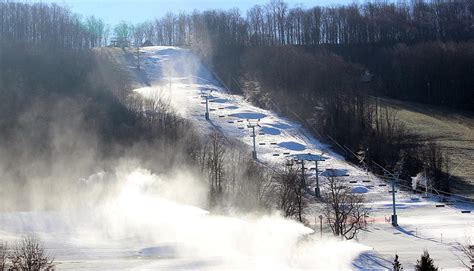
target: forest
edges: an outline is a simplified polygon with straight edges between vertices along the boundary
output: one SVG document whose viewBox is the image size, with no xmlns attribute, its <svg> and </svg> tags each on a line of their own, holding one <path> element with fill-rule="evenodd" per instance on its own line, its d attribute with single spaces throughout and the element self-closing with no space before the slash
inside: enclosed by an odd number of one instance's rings
<svg viewBox="0 0 474 271">
<path fill-rule="evenodd" d="M 281 0 L 272 0 L 243 12 L 237 9 L 170 13 L 154 20 L 136 24 L 123 21 L 111 27 L 95 16 L 81 17 L 63 5 L 0 0 L 0 199 L 0 220 L 5 228 L 0 239 L 0 268 L 45 270 L 68 266 L 84 268 L 113 264 L 110 269 L 150 267 L 150 263 L 217 268 L 214 258 L 231 259 L 230 263 L 265 258 L 261 266 L 290 259 L 289 267 L 296 268 L 300 262 L 310 269 L 323 263 L 321 270 L 343 267 L 364 269 L 372 260 L 376 267 L 393 265 L 394 270 L 402 270 L 398 255 L 400 249 L 408 247 L 400 257 L 408 268 L 437 270 L 427 250 L 415 266 L 411 256 L 422 246 L 428 246 L 442 267 L 452 265 L 454 257 L 469 269 L 472 241 L 453 239 L 471 220 L 471 204 L 455 187 L 450 158 L 434 138 L 421 136 L 397 118 L 397 111 L 382 104 L 386 97 L 467 112 L 474 113 L 474 3 L 469 0 L 400 1 L 395 3 L 378 1 L 335 6 L 293 7 Z M 188 112 L 182 116 L 169 97 L 159 95 L 166 91 L 187 93 L 176 98 Z M 17 238 L 19 234 L 36 232 L 46 241 L 48 250 L 60 255 L 57 262 L 35 234 Z M 260 127 L 252 135 L 259 157 L 250 157 L 250 129 Z M 411 182 L 411 177 L 425 174 L 424 192 Z M 12 230 L 16 246 L 3 242 L 7 232 Z M 206 120 L 202 112 L 209 99 L 211 118 Z M 306 151 L 316 153 L 311 160 L 297 158 Z M 348 254 L 346 247 L 360 244 L 364 246 Z M 181 48 L 158 47 L 143 48 L 152 45 L 176 46 Z M 157 94 L 149 99 L 141 90 Z M 399 210 L 399 226 L 395 211 Z"/>
<path fill-rule="evenodd" d="M 155 45 L 172 45 L 192 48 L 215 71 L 225 85 L 233 91 L 243 93 L 256 104 L 282 112 L 301 121 L 321 139 L 331 144 L 349 159 L 377 172 L 381 170 L 372 161 L 392 170 L 398 170 L 405 179 L 426 168 L 439 182 L 449 170 L 447 160 L 435 143 L 417 136 L 396 120 L 396 113 L 380 109 L 376 97 L 389 97 L 468 110 L 474 110 L 474 53 L 473 38 L 474 4 L 469 0 L 451 1 L 375 2 L 325 7 L 291 7 L 282 0 L 273 0 L 264 5 L 257 5 L 242 14 L 238 9 L 198 11 L 191 13 L 168 13 L 162 18 L 134 25 L 123 21 L 112 28 L 94 17 L 80 19 L 65 8 L 55 4 L 0 2 L 0 34 L 3 53 L 10 47 L 27 46 L 37 51 L 40 47 L 59 50 L 64 48 L 78 50 L 107 45 L 112 38 L 123 41 L 123 45 L 139 46 L 147 40 Z M 449 191 L 449 184 L 439 184 L 438 189 Z M 5 53 L 2 63 L 9 59 Z"/>
<path fill-rule="evenodd" d="M 192 48 L 219 76 L 221 81 L 232 91 L 242 93 L 255 104 L 278 111 L 301 122 L 319 138 L 331 145 L 350 160 L 379 173 L 383 172 L 380 166 L 399 172 L 405 181 L 421 171 L 427 171 L 435 180 L 437 189 L 448 192 L 451 186 L 445 182 L 449 173 L 449 158 L 431 138 L 422 138 L 398 121 L 395 111 L 380 108 L 377 97 L 387 97 L 466 110 L 474 110 L 474 68 L 473 19 L 474 7 L 472 1 L 430 1 L 372 2 L 339 6 L 302 8 L 290 6 L 283 1 L 273 0 L 264 5 L 256 5 L 244 14 L 237 9 L 174 14 L 170 13 L 156 20 L 134 25 L 123 22 L 115 27 L 115 35 L 136 45 L 146 41 L 159 45 L 176 45 Z"/>
<path fill-rule="evenodd" d="M 229 140 L 217 132 L 206 136 L 198 134 L 190 121 L 178 115 L 166 100 L 156 100 L 144 99 L 132 91 L 130 75 L 105 51 L 93 47 L 92 36 L 90 29 L 79 27 L 82 23 L 74 19 L 69 10 L 55 5 L 2 2 L 3 8 L 25 12 L 34 17 L 40 10 L 44 22 L 53 22 L 57 16 L 66 22 L 71 22 L 70 28 L 58 28 L 58 32 L 50 32 L 48 27 L 18 35 L 12 30 L 8 39 L 3 39 L 0 55 L 0 150 L 3 155 L 0 163 L 3 191 L 23 191 L 15 198 L 5 196 L 0 208 L 23 209 L 57 208 L 57 202 L 72 201 L 70 193 L 51 193 L 66 187 L 67 191 L 75 190 L 74 198 L 89 197 L 80 193 L 84 185 L 76 180 L 99 169 L 116 167 L 123 160 L 136 161 L 154 172 L 163 173 L 184 165 L 200 180 L 205 180 L 209 200 L 204 207 L 217 211 L 228 203 L 240 210 L 268 211 L 274 205 L 290 209 L 284 213 L 286 217 L 295 217 L 303 212 L 303 208 L 294 208 L 296 199 L 290 190 L 283 194 L 283 189 L 294 189 L 281 185 L 281 194 L 276 193 L 278 189 L 270 185 L 271 180 L 279 178 L 279 174 L 271 173 L 246 155 L 247 150 L 238 140 Z M 44 193 L 50 195 L 39 205 L 37 197 Z M 25 28 L 34 30 L 36 22 L 29 21 Z M 111 192 L 106 186 L 102 192 L 106 195 Z M 14 18 L 8 18 L 13 22 L 17 23 Z M 292 178 L 298 175 L 293 171 Z"/>
<path fill-rule="evenodd" d="M 188 46 L 197 51 L 213 65 L 227 84 L 233 89 L 240 89 L 234 81 L 244 72 L 241 63 L 242 52 L 260 48 L 288 46 L 301 47 L 307 50 L 317 50 L 322 47 L 344 57 L 347 62 L 363 65 L 373 76 L 370 90 L 376 95 L 383 95 L 399 99 L 447 106 L 472 110 L 474 102 L 472 74 L 473 52 L 471 43 L 474 33 L 472 27 L 474 8 L 471 1 L 454 1 L 372 2 L 333 7 L 291 8 L 283 1 L 274 0 L 265 5 L 257 5 L 249 10 L 243 15 L 236 9 L 226 11 L 212 10 L 187 14 L 168 14 L 162 18 L 128 27 L 131 36 L 138 32 L 138 40 L 148 40 L 157 45 L 169 45 Z M 115 29 L 127 29 L 127 23 L 121 23 Z"/>
<path fill-rule="evenodd" d="M 113 27 L 92 16 L 82 19 L 72 15 L 68 9 L 55 4 L 49 6 L 42 3 L 31 4 L 0 1 L 0 36 L 3 43 L 16 44 L 42 45 L 52 48 L 86 48 L 107 45 L 113 36 L 116 40 L 123 40 L 130 44 L 148 41 L 155 45 L 172 45 L 189 47 L 200 53 L 232 89 L 241 90 L 236 82 L 246 70 L 241 62 L 243 53 L 254 49 L 287 46 L 299 47 L 307 51 L 326 49 L 343 57 L 346 62 L 360 65 L 370 73 L 369 91 L 375 95 L 380 95 L 406 100 L 472 110 L 474 104 L 472 64 L 474 56 L 472 41 L 474 37 L 473 22 L 474 4 L 469 0 L 450 1 L 376 2 L 326 7 L 291 7 L 282 0 L 274 0 L 264 5 L 257 5 L 243 13 L 237 9 L 174 14 L 169 12 L 162 18 L 134 25 L 124 21 Z"/>
</svg>

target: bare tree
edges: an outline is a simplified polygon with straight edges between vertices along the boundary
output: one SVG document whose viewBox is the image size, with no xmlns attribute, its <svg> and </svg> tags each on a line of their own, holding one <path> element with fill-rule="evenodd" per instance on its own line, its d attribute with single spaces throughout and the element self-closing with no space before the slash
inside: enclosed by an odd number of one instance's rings
<svg viewBox="0 0 474 271">
<path fill-rule="evenodd" d="M 284 172 L 277 174 L 275 178 L 278 184 L 277 199 L 277 203 L 278 207 L 283 213 L 284 217 L 292 217 L 297 218 L 300 222 L 304 222 L 303 216 L 308 205 L 308 202 L 304 195 L 303 181 L 297 170 L 292 166 L 287 166 Z"/>
<path fill-rule="evenodd" d="M 460 260 L 464 266 L 470 270 L 470 271 L 474 271 L 474 241 L 470 238 L 466 238 L 466 241 L 463 243 L 458 242 L 457 244 L 459 249 L 463 255 L 463 258 L 461 259 Z"/>
<path fill-rule="evenodd" d="M 37 237 L 33 235 L 27 235 L 18 243 L 16 247 L 13 251 L 10 257 L 11 265 L 12 263 L 11 269 L 14 270 L 36 271 L 41 270 L 54 270 L 54 259 L 45 253 L 45 249 L 43 245 Z"/>
<path fill-rule="evenodd" d="M 130 39 L 132 27 L 126 22 L 122 21 L 114 27 L 114 33 L 115 37 L 117 40 L 117 45 L 121 47 L 122 48 L 129 46 Z"/>
<path fill-rule="evenodd" d="M 85 22 L 85 26 L 89 34 L 88 36 L 89 42 L 89 46 L 91 47 L 95 47 L 103 45 L 101 43 L 103 39 L 105 30 L 105 25 L 102 19 L 99 19 L 94 16 L 90 16 L 89 18 L 88 16 Z"/>
<path fill-rule="evenodd" d="M 357 235 L 359 231 L 365 229 L 366 225 L 366 218 L 369 214 L 369 210 L 365 207 L 363 196 L 351 192 L 348 187 L 343 185 L 343 180 L 335 177 L 329 177 L 327 183 L 324 188 L 323 199 L 325 204 L 324 211 L 327 222 L 335 236 L 340 236 L 348 240 L 353 239 Z"/>
<path fill-rule="evenodd" d="M 99 46 L 98 40 L 101 34 L 101 24 L 100 20 L 90 21 L 83 22 L 68 9 L 67 7 L 53 3 L 49 4 L 45 3 L 30 3 L 18 1 L 0 1 L 0 47 L 7 46 L 16 46 L 20 44 L 35 46 L 45 45 L 51 48 L 63 48 L 86 49 L 92 46 Z M 89 29 L 89 22 L 94 23 L 94 27 Z"/>
<path fill-rule="evenodd" d="M 140 48 L 142 45 L 143 44 L 146 33 L 146 29 L 147 25 L 144 23 L 140 24 L 139 24 L 133 27 L 133 34 L 134 44 L 137 51 L 137 69 L 140 70 Z"/>
<path fill-rule="evenodd" d="M 8 251 L 8 246 L 6 242 L 0 241 L 0 271 L 3 271 L 7 269 Z"/>
<path fill-rule="evenodd" d="M 111 28 L 109 24 L 105 25 L 104 31 L 102 39 L 102 42 L 101 42 L 103 46 L 108 46 L 110 36 L 111 32 Z"/>
<path fill-rule="evenodd" d="M 224 162 L 226 151 L 226 149 L 223 143 L 223 137 L 218 132 L 214 132 L 210 137 L 205 147 L 205 152 L 207 152 L 207 158 L 206 165 L 208 172 L 210 187 L 211 198 L 215 199 L 223 193 L 224 177 Z"/>
<path fill-rule="evenodd" d="M 261 5 L 256 5 L 247 11 L 247 20 L 249 27 L 249 33 L 250 43 L 253 45 L 263 45 L 264 31 L 264 10 Z"/>
<path fill-rule="evenodd" d="M 274 193 L 273 188 L 274 188 L 271 174 L 255 161 L 251 159 L 247 159 L 249 160 L 243 161 L 245 168 L 243 179 L 240 184 L 239 189 L 240 197 L 246 200 L 246 205 L 250 208 L 264 208 L 270 206 L 271 196 Z"/>
</svg>

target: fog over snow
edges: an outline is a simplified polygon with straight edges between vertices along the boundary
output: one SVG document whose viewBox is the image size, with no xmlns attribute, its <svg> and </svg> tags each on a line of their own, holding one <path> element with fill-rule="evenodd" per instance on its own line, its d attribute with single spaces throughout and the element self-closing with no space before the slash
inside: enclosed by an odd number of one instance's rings
<svg viewBox="0 0 474 271">
<path fill-rule="evenodd" d="M 34 232 L 45 241 L 49 252 L 54 255 L 60 269 L 81 268 L 101 270 L 105 268 L 120 269 L 136 268 L 142 270 L 159 268 L 176 269 L 183 267 L 192 269 L 209 270 L 235 269 L 258 270 L 270 268 L 275 270 L 308 269 L 316 268 L 325 270 L 350 268 L 352 262 L 357 255 L 368 248 L 354 242 L 341 243 L 334 240 L 315 241 L 311 230 L 296 222 L 283 218 L 276 213 L 268 216 L 224 216 L 212 215 L 200 208 L 206 196 L 206 189 L 192 176 L 184 172 L 156 175 L 132 163 L 125 162 L 112 172 L 100 172 L 84 179 L 84 191 L 88 193 L 87 201 L 55 211 L 2 213 L 0 217 L 2 239 L 12 242 L 21 234 L 27 232 Z M 106 197 L 101 193 L 93 193 L 103 189 L 112 190 Z"/>
<path fill-rule="evenodd" d="M 426 199 L 403 192 L 396 194 L 400 227 L 393 227 L 385 220 L 391 213 L 391 196 L 385 183 L 363 170 L 349 163 L 313 137 L 299 125 L 273 112 L 255 107 L 239 96 L 228 93 L 215 76 L 188 50 L 172 47 L 149 47 L 142 50 L 144 68 L 138 72 L 132 59 L 122 59 L 122 63 L 135 78 L 135 91 L 146 97 L 169 102 L 181 115 L 193 121 L 200 133 L 204 135 L 217 130 L 227 137 L 239 139 L 250 148 L 252 141 L 249 130 L 246 126 L 247 119 L 260 120 L 261 127 L 257 128 L 258 157 L 263 164 L 271 168 L 281 165 L 289 155 L 312 152 L 329 158 L 321 166 L 321 182 L 325 183 L 325 174 L 350 175 L 352 192 L 367 196 L 373 219 L 369 221 L 368 231 L 361 234 L 357 240 L 347 241 L 332 238 L 327 226 L 321 239 L 315 219 L 322 212 L 312 205 L 306 217 L 310 223 L 309 228 L 275 213 L 266 215 L 238 213 L 230 207 L 222 215 L 210 213 L 206 208 L 208 186 L 206 182 L 184 164 L 176 164 L 164 171 L 156 171 L 144 163 L 123 157 L 112 161 L 100 161 L 95 152 L 94 137 L 82 134 L 79 119 L 74 129 L 60 124 L 53 129 L 58 151 L 64 144 L 70 152 L 55 155 L 54 166 L 47 177 L 35 176 L 34 168 L 30 168 L 25 190 L 19 190 L 13 185 L 3 187 L 3 206 L 6 211 L 0 213 L 0 239 L 13 243 L 26 233 L 33 232 L 44 241 L 49 253 L 54 256 L 59 269 L 113 270 L 124 269 L 151 270 L 161 269 L 224 270 L 343 270 L 390 269 L 393 256 L 398 253 L 405 268 L 410 269 L 426 248 L 440 267 L 461 268 L 455 243 L 472 234 L 474 222 L 472 214 L 462 214 L 460 210 L 473 210 L 472 205 L 458 205 L 436 208 L 434 199 Z M 212 87 L 211 122 L 205 121 L 203 100 L 199 89 Z M 22 192 L 36 208 L 22 207 L 16 200 Z M 156 160 L 167 159 L 167 153 L 156 153 Z M 150 151 L 144 147 L 132 146 L 133 151 Z M 59 119 L 64 116 L 58 111 Z"/>
</svg>

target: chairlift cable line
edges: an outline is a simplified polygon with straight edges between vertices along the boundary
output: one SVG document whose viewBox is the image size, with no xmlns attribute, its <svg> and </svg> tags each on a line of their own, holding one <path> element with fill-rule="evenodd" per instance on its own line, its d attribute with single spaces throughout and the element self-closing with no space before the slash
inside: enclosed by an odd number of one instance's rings
<svg viewBox="0 0 474 271">
<path fill-rule="evenodd" d="M 314 127 L 295 112 L 288 107 L 286 107 L 287 109 L 288 110 L 304 123 L 305 123 L 320 137 L 322 137 L 321 133 Z M 333 138 L 329 135 L 325 135 L 333 142 L 347 153 L 347 149 L 355 158 L 360 159 L 350 148 L 346 147 L 346 149 Z M 370 161 L 379 167 L 385 172 L 389 174 L 390 176 L 395 177 L 395 174 L 386 169 L 375 161 L 373 160 Z M 461 195 L 438 190 L 439 191 L 453 196 L 457 196 L 463 198 L 467 198 Z M 280 107 L 275 103 L 271 97 L 267 97 L 272 104 L 279 110 L 281 111 Z M 472 203 L 473 202 L 465 201 L 464 202 Z M 378 175 L 373 173 L 371 173 L 376 176 Z"/>
</svg>

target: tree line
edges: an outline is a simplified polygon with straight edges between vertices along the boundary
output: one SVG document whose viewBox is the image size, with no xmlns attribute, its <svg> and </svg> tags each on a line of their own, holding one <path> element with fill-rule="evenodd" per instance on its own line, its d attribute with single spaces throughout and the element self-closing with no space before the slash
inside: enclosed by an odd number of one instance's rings
<svg viewBox="0 0 474 271">
<path fill-rule="evenodd" d="M 445 42 L 438 40 L 411 44 L 400 43 L 392 46 L 374 46 L 364 45 L 360 46 L 346 45 L 324 46 L 330 51 L 343 57 L 345 61 L 360 64 L 371 73 L 372 79 L 366 83 L 371 95 L 384 96 L 406 101 L 412 101 L 466 110 L 474 110 L 474 52 L 474 44 L 471 40 L 458 42 L 452 41 Z M 312 47 L 309 51 L 319 49 Z"/>
<path fill-rule="evenodd" d="M 85 39 L 83 47 L 69 44 L 62 50 L 51 51 L 42 46 L 24 49 L 14 47 L 16 42 L 33 42 L 20 32 L 2 29 L 9 33 L 17 33 L 19 38 L 1 39 L 8 46 L 0 51 L 0 110 L 3 117 L 0 121 L 1 149 L 7 159 L 1 167 L 10 169 L 4 175 L 4 181 L 11 179 L 17 182 L 28 179 L 28 172 L 50 175 L 51 165 L 59 158 L 77 162 L 77 152 L 85 147 L 77 143 L 89 133 L 98 135 L 98 143 L 85 146 L 97 149 L 101 156 L 120 156 L 143 144 L 135 153 L 148 163 L 158 164 L 163 169 L 168 169 L 177 161 L 185 160 L 198 169 L 208 181 L 211 206 L 225 206 L 229 202 L 241 209 L 267 209 L 276 207 L 287 217 L 295 218 L 303 222 L 308 196 L 302 185 L 302 174 L 292 167 L 279 172 L 268 171 L 248 157 L 246 149 L 224 138 L 217 132 L 204 139 L 195 134 L 189 122 L 176 115 L 165 101 L 140 100 L 129 92 L 127 75 L 109 59 L 97 52 L 73 49 L 95 46 Z M 374 160 L 395 170 L 400 166 L 409 175 L 408 165 L 420 170 L 420 154 L 427 155 L 424 166 L 439 170 L 443 161 L 435 146 L 421 150 L 419 142 L 394 121 L 390 112 L 381 109 L 364 94 L 365 85 L 358 79 L 363 69 L 326 50 L 310 51 L 290 46 L 257 47 L 237 54 L 240 74 L 238 79 L 249 98 L 265 107 L 281 106 L 280 110 L 291 116 L 291 109 L 326 134 L 331 136 L 348 149 L 356 150 L 365 162 Z M 363 200 L 358 197 L 351 197 L 347 188 L 342 188 L 337 180 L 330 180 L 328 191 L 334 190 L 333 196 L 326 195 L 327 202 L 336 204 L 326 207 L 326 218 L 335 235 L 353 238 L 358 230 L 363 228 L 365 214 Z M 149 35 L 144 24 L 138 33 L 139 27 L 125 28 L 123 33 L 139 40 Z M 31 32 L 37 34 L 37 45 L 52 43 L 62 48 L 61 43 L 56 43 L 53 34 Z M 339 212 L 346 207 L 345 202 L 355 206 L 358 214 Z M 57 140 L 67 130 L 71 140 Z M 54 13 L 55 5 L 45 5 L 45 9 Z M 205 37 L 195 39 L 203 45 L 207 43 Z M 2 1 L 2 8 L 12 4 Z M 67 40 L 78 36 L 66 34 Z M 24 10 L 34 10 L 35 4 Z M 82 132 L 72 136 L 70 131 Z M 57 8 L 66 14 L 68 9 Z M 346 221 L 352 221 L 353 225 L 345 225 Z M 20 11 L 23 4 L 17 4 Z"/>
<path fill-rule="evenodd" d="M 74 14 L 66 7 L 57 4 L 13 2 L 6 0 L 0 0 L 0 46 L 18 46 L 22 45 L 35 46 L 45 46 L 49 48 L 62 48 L 85 49 L 98 46 L 103 46 L 108 43 L 109 29 L 101 19 L 91 16 L 83 20 L 78 15 Z"/>
<path fill-rule="evenodd" d="M 197 178 L 208 182 L 209 209 L 216 210 L 229 204 L 236 209 L 247 211 L 274 209 L 278 197 L 274 195 L 279 187 L 271 184 L 273 176 L 250 158 L 245 147 L 239 142 L 227 139 L 217 132 L 204 137 L 197 133 L 190 122 L 177 115 L 167 101 L 162 99 L 145 99 L 131 91 L 129 76 L 116 61 L 110 50 L 79 50 L 74 46 L 51 50 L 46 43 L 38 42 L 37 46 L 15 46 L 20 42 L 26 45 L 31 41 L 21 38 L 2 40 L 4 46 L 0 50 L 0 147 L 3 157 L 0 161 L 2 186 L 11 188 L 11 191 L 25 191 L 39 176 L 53 183 L 44 182 L 43 187 L 53 190 L 66 185 L 79 194 L 81 182 L 74 181 L 95 172 L 96 168 L 108 168 L 119 159 L 137 159 L 140 164 L 157 172 L 168 171 L 176 165 L 187 165 Z M 5 198 L 0 205 L 21 208 L 37 207 L 26 191 L 21 196 Z M 42 6 L 47 12 L 57 8 L 61 11 L 68 11 L 53 5 L 17 4 L 5 2 L 1 4 L 30 11 Z M 61 197 L 68 197 L 69 193 L 51 193 L 50 199 L 45 200 L 43 207 L 55 207 Z M 63 171 L 67 171 L 64 177 L 57 178 Z M 43 42 L 54 36 L 45 36 Z M 285 216 L 294 217 L 292 211 Z M 37 189 L 34 193 L 42 193 Z"/>
<path fill-rule="evenodd" d="M 216 71 L 229 88 L 236 90 L 242 90 L 236 80 L 242 76 L 242 55 L 247 51 L 278 46 L 293 46 L 302 47 L 309 51 L 319 51 L 321 46 L 343 57 L 345 61 L 360 64 L 371 73 L 369 92 L 375 95 L 381 95 L 399 99 L 452 107 L 470 110 L 474 109 L 473 79 L 474 47 L 472 41 L 474 37 L 474 4 L 469 0 L 449 1 L 440 0 L 432 1 L 371 2 L 340 6 L 303 8 L 299 7 L 290 7 L 283 0 L 273 0 L 266 4 L 254 6 L 243 15 L 238 9 L 197 11 L 190 14 L 184 13 L 168 13 L 161 18 L 135 25 L 122 22 L 114 28 L 115 37 L 140 45 L 147 40 L 156 45 L 173 45 L 190 47 L 202 57 L 204 61 Z"/>
<path fill-rule="evenodd" d="M 450 186 L 445 175 L 449 170 L 447 157 L 440 150 L 439 146 L 429 139 L 420 137 L 397 120 L 396 111 L 380 105 L 377 98 L 367 95 L 369 86 L 359 79 L 364 69 L 359 65 L 348 63 L 341 57 L 323 48 L 307 51 L 302 48 L 284 46 L 286 47 L 260 48 L 245 51 L 242 57 L 240 66 L 243 74 L 239 78 L 239 83 L 247 99 L 258 106 L 277 111 L 300 122 L 319 139 L 332 145 L 336 151 L 342 154 L 349 160 L 376 173 L 384 174 L 378 164 L 393 172 L 399 172 L 401 177 L 409 184 L 411 176 L 424 171 L 432 178 L 436 189 L 449 192 Z"/>
<path fill-rule="evenodd" d="M 139 46 L 147 40 L 156 45 L 176 45 L 190 47 L 216 72 L 230 89 L 243 92 L 254 104 L 279 111 L 291 117 L 295 114 L 309 127 L 317 129 L 315 135 L 334 146 L 349 159 L 377 172 L 383 173 L 373 162 L 400 173 L 402 178 L 407 180 L 421 171 L 426 171 L 434 181 L 436 189 L 450 191 L 450 185 L 445 180 L 449 167 L 448 159 L 434 142 L 418 136 L 396 120 L 396 112 L 381 107 L 369 94 L 390 96 L 395 98 L 471 109 L 474 104 L 472 72 L 473 54 L 472 37 L 473 6 L 470 0 L 453 1 L 373 2 L 332 7 L 290 8 L 284 1 L 274 0 L 265 5 L 256 5 L 243 16 L 238 9 L 220 10 L 176 14 L 168 13 L 162 18 L 134 25 L 122 21 L 114 28 L 115 37 Z M 219 187 L 221 182 L 214 178 L 214 186 Z"/>
<path fill-rule="evenodd" d="M 83 190 L 78 188 L 84 183 L 74 181 L 92 173 L 97 168 L 107 168 L 118 159 L 136 159 L 143 166 L 158 172 L 166 172 L 178 164 L 181 170 L 184 165 L 207 186 L 208 198 L 207 208 L 215 212 L 226 212 L 228 207 L 244 212 L 269 212 L 276 209 L 281 210 L 284 216 L 306 223 L 307 202 L 309 197 L 302 185 L 302 172 L 295 168 L 278 171 L 269 170 L 251 158 L 245 145 L 239 141 L 226 138 L 217 131 L 206 136 L 197 133 L 190 122 L 177 115 L 167 101 L 162 99 L 144 99 L 131 91 L 128 75 L 109 55 L 109 51 L 64 49 L 52 51 L 45 48 L 23 48 L 7 47 L 0 50 L 0 113 L 3 117 L 0 121 L 0 149 L 5 159 L 0 159 L 2 186 L 25 191 L 29 183 L 34 182 L 36 176 L 53 180 L 51 184 L 44 182 L 43 187 L 53 189 L 66 185 L 80 197 Z M 13 206 L 22 208 L 37 207 L 26 192 L 20 196 L 3 200 L 1 206 Z M 68 193 L 54 193 L 43 203 L 45 207 L 54 207 L 62 197 L 70 197 Z M 57 168 L 68 171 L 65 177 L 57 179 Z M 40 193 L 37 187 L 32 193 Z"/>
<path fill-rule="evenodd" d="M 402 1 L 395 3 L 378 1 L 340 6 L 321 7 L 317 6 L 308 8 L 292 7 L 282 0 L 272 0 L 264 5 L 256 5 L 248 10 L 244 16 L 237 8 L 225 11 L 219 10 L 208 10 L 203 12 L 183 13 L 167 13 L 164 17 L 141 24 L 145 28 L 146 38 L 157 45 L 193 45 L 211 40 L 211 45 L 234 46 L 292 45 L 345 44 L 381 44 L 412 43 L 435 40 L 450 41 L 466 41 L 474 38 L 474 33 L 472 29 L 474 5 L 470 0 L 451 1 L 445 0 L 421 1 Z"/>
</svg>

